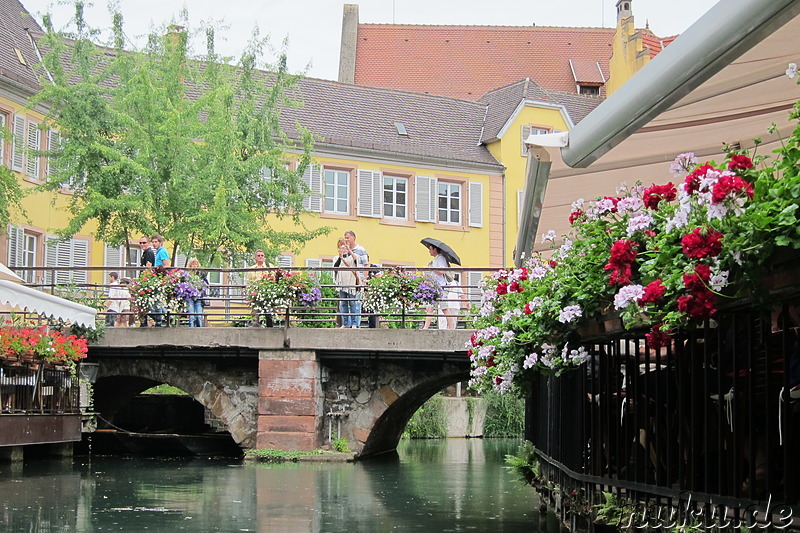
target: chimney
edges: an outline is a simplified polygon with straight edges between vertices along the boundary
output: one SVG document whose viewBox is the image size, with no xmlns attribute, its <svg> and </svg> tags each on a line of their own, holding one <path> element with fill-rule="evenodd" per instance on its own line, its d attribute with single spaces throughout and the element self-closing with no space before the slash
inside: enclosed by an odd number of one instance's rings
<svg viewBox="0 0 800 533">
<path fill-rule="evenodd" d="M 340 52 L 340 59 L 338 81 L 345 83 L 354 83 L 357 38 L 359 19 L 359 8 L 358 4 L 344 4 Z"/>
<path fill-rule="evenodd" d="M 631 9 L 632 0 L 618 0 L 616 4 L 617 16 L 617 23 L 621 22 L 624 19 L 632 16 L 632 7 Z"/>
</svg>

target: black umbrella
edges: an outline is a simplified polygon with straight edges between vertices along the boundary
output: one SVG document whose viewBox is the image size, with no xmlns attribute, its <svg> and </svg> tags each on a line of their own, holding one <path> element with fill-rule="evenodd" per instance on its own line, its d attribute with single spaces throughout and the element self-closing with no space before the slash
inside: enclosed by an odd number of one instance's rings
<svg viewBox="0 0 800 533">
<path fill-rule="evenodd" d="M 451 247 L 439 240 L 434 238 L 425 238 L 420 241 L 425 247 L 432 246 L 437 248 L 442 255 L 444 255 L 450 264 L 454 264 L 461 265 L 461 261 L 457 254 L 453 251 Z"/>
</svg>

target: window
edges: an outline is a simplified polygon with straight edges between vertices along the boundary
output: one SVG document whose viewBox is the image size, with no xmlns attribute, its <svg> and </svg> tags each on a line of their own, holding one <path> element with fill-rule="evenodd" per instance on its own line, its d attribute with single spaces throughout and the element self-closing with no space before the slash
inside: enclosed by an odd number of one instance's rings
<svg viewBox="0 0 800 533">
<path fill-rule="evenodd" d="M 349 183 L 350 173 L 346 171 L 325 169 L 324 174 L 324 209 L 325 213 L 341 214 L 345 215 L 349 214 Z"/>
<path fill-rule="evenodd" d="M 528 154 L 528 148 L 526 144 L 525 145 L 527 138 L 531 135 L 541 135 L 551 133 L 548 129 L 539 128 L 527 125 L 523 125 L 521 129 L 521 155 L 526 158 Z"/>
<path fill-rule="evenodd" d="M 141 249 L 136 245 L 131 245 L 130 250 L 130 254 L 127 260 L 125 260 L 128 251 L 124 245 L 116 246 L 104 244 L 104 266 L 109 267 L 114 267 L 119 270 L 122 277 L 134 278 L 138 276 L 138 271 L 134 269 L 124 271 L 124 267 L 139 267 L 141 258 Z"/>
<path fill-rule="evenodd" d="M 22 266 L 29 267 L 36 267 L 36 255 L 38 239 L 35 235 L 26 233 L 24 236 L 22 253 L 23 257 Z M 33 283 L 35 279 L 35 271 L 31 270 L 24 272 L 22 276 L 25 281 L 29 283 Z"/>
<path fill-rule="evenodd" d="M 591 96 L 600 96 L 600 86 L 596 85 L 579 85 L 579 94 Z"/>
<path fill-rule="evenodd" d="M 383 216 L 388 218 L 407 219 L 408 179 L 403 177 L 388 176 L 384 175 L 383 180 Z"/>
<path fill-rule="evenodd" d="M 440 181 L 438 184 L 438 217 L 439 223 L 461 225 L 461 209 L 462 205 L 461 196 L 461 184 L 457 183 Z"/>
</svg>

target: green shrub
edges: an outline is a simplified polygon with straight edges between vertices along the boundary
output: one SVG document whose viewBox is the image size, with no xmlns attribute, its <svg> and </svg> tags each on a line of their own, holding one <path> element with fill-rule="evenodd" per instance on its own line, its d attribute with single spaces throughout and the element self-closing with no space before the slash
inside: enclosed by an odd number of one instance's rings
<svg viewBox="0 0 800 533">
<path fill-rule="evenodd" d="M 486 417 L 484 425 L 484 435 L 488 437 L 519 437 L 523 435 L 524 431 L 524 423 L 525 409 L 524 400 L 517 397 L 511 394 L 500 394 L 492 392 L 488 392 L 482 395 L 487 404 L 487 408 Z"/>
<path fill-rule="evenodd" d="M 440 395 L 436 395 L 431 398 L 417 410 L 409 421 L 403 433 L 403 437 L 408 438 L 443 438 L 447 437 L 447 422 L 444 410 L 444 398 Z"/>
<path fill-rule="evenodd" d="M 352 453 L 352 450 L 349 448 L 347 440 L 342 438 L 338 438 L 333 440 L 332 447 L 335 452 L 346 453 Z"/>
</svg>

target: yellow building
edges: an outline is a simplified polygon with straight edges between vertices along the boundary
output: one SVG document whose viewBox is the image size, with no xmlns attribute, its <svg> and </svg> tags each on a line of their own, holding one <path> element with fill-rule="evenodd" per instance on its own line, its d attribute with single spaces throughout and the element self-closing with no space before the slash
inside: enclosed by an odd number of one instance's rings
<svg viewBox="0 0 800 533">
<path fill-rule="evenodd" d="M 336 253 L 336 240 L 346 231 L 353 230 L 375 264 L 426 266 L 431 258 L 419 240 L 430 236 L 448 243 L 459 253 L 464 266 L 495 268 L 511 265 L 519 220 L 526 156 L 524 141 L 530 134 L 568 130 L 601 102 L 600 98 L 544 89 L 527 78 L 492 91 L 475 101 L 303 78 L 298 87 L 304 106 L 283 110 L 282 127 L 290 138 L 296 138 L 295 123 L 300 123 L 315 134 L 315 162 L 303 176 L 312 193 L 304 203 L 309 212 L 304 221 L 309 227 L 330 226 L 333 234 L 308 242 L 301 251 L 286 250 L 277 261 L 284 266 L 323 266 L 330 263 Z M 33 154 L 57 142 L 57 133 L 42 125 L 45 109 L 27 110 L 27 100 L 38 91 L 38 51 L 34 44 L 41 31 L 19 3 L 19 9 L 5 9 L 0 30 L 0 43 L 12 43 L 12 52 L 0 54 L 0 123 L 14 136 L 0 144 L 0 162 L 14 170 L 26 187 L 33 187 L 47 179 L 48 159 Z M 11 266 L 118 267 L 139 262 L 138 235 L 130 235 L 132 256 L 125 258 L 125 248 L 95 242 L 88 227 L 67 242 L 47 247 L 55 229 L 66 226 L 66 211 L 60 208 L 70 192 L 64 188 L 52 198 L 39 193 L 24 200 L 29 219 L 16 217 L 0 245 L 0 256 Z M 481 275 L 476 272 L 462 282 L 474 285 Z M 286 221 L 276 221 L 276 229 L 291 229 Z M 102 284 L 104 276 L 98 272 L 89 280 Z M 63 271 L 56 281 L 65 282 L 72 274 Z M 181 267 L 186 256 L 180 253 L 173 263 Z M 79 282 L 87 281 L 81 273 L 73 277 Z M 29 276 L 29 281 L 51 282 Z"/>
</svg>

